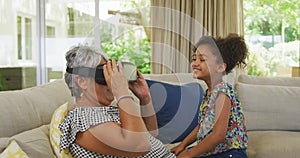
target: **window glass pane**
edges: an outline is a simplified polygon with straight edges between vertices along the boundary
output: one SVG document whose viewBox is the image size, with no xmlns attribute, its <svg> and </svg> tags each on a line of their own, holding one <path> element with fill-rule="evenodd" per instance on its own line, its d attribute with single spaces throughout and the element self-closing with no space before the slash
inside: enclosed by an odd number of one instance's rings
<svg viewBox="0 0 300 158">
<path fill-rule="evenodd" d="M 45 5 L 45 12 L 46 36 L 45 40 L 46 44 L 46 65 L 48 72 L 48 81 L 55 80 L 53 79 L 63 78 L 63 74 L 65 71 L 65 53 L 73 46 L 80 44 L 92 44 L 94 37 L 94 15 L 95 5 L 94 0 L 80 1 L 69 1 L 67 2 L 63 1 L 49 0 Z"/>
<path fill-rule="evenodd" d="M 65 52 L 73 46 L 80 44 L 92 44 L 100 48 L 112 58 L 134 62 L 143 72 L 150 73 L 150 47 L 149 40 L 143 26 L 148 26 L 140 22 L 149 22 L 149 9 L 144 8 L 150 5 L 150 0 L 138 0 L 133 3 L 131 0 L 101 0 L 69 1 L 47 0 L 44 7 L 45 9 L 45 35 L 41 35 L 45 38 L 45 61 L 48 81 L 59 78 L 62 78 L 65 71 Z M 41 52 L 37 52 L 39 46 L 36 37 L 37 33 L 36 22 L 38 18 L 36 14 L 36 0 L 9 0 L 11 1 L 0 0 L 1 4 L 0 8 L 1 12 L 0 17 L 0 77 L 1 83 L 6 84 L 5 89 L 19 89 L 36 86 L 36 70 L 38 57 Z M 95 26 L 95 8 L 99 8 L 99 16 L 96 21 L 100 22 Z M 99 7 L 94 7 L 97 1 L 99 2 Z M 139 12 L 143 12 L 143 18 Z"/>
<path fill-rule="evenodd" d="M 50 26 L 46 26 L 46 37 L 55 37 L 55 27 Z"/>
<path fill-rule="evenodd" d="M 36 85 L 36 64 L 37 54 L 34 48 L 33 43 L 35 32 L 34 33 L 36 22 L 32 19 L 36 19 L 36 0 L 10 0 L 8 1 L 4 0 L 0 0 L 0 12 L 1 10 L 0 19 L 0 60 L 0 90 L 12 90 L 21 89 L 34 86 Z M 5 89 L 1 88 L 1 87 L 5 87 Z"/>
<path fill-rule="evenodd" d="M 245 36 L 250 52 L 250 56 L 248 62 L 248 74 L 259 76 L 275 76 L 290 77 L 299 76 L 299 69 L 300 65 L 299 61 L 300 47 L 300 16 L 299 18 L 300 1 L 298 0 L 281 1 L 251 0 L 244 0 L 245 30 Z M 294 72 L 298 70 L 298 75 Z"/>
<path fill-rule="evenodd" d="M 66 1 L 49 0 L 46 4 L 46 9 L 45 20 L 47 28 L 46 45 L 46 64 L 48 72 L 49 81 L 59 78 L 62 78 L 65 71 L 65 54 L 68 49 L 79 44 L 94 44 L 96 47 L 101 49 L 112 58 L 125 61 L 130 61 L 141 67 L 141 71 L 148 73 L 150 72 L 150 45 L 143 26 L 137 23 L 140 21 L 138 13 L 138 9 L 143 12 L 150 10 L 145 8 L 145 6 L 150 5 L 150 0 L 144 0 L 136 1 L 136 5 L 130 1 L 118 0 L 99 0 L 99 25 L 95 25 L 95 0 L 79 1 Z M 96 38 L 100 38 L 97 44 L 96 42 Z M 131 15 L 125 15 L 129 12 Z M 49 34 L 53 31 L 52 35 Z M 143 3 L 147 2 L 146 5 Z"/>
<path fill-rule="evenodd" d="M 18 59 L 22 59 L 22 33 L 21 28 L 22 30 L 21 25 L 21 16 L 17 16 L 17 40 L 18 44 L 17 42 L 18 48 Z"/>
<path fill-rule="evenodd" d="M 137 0 L 133 1 L 129 0 L 125 1 L 104 1 L 100 1 L 100 6 L 107 6 L 106 9 L 100 10 L 100 11 L 104 12 L 100 18 L 103 20 L 101 27 L 100 25 L 101 41 L 101 46 L 102 50 L 106 52 L 110 57 L 115 58 L 119 60 L 126 60 L 131 62 L 135 64 L 142 73 L 150 73 L 150 55 L 151 49 L 149 41 L 150 41 L 150 29 L 146 27 L 150 25 L 150 0 Z"/>
<path fill-rule="evenodd" d="M 26 60 L 31 60 L 32 58 L 32 22 L 30 18 L 25 18 L 25 48 Z"/>
</svg>

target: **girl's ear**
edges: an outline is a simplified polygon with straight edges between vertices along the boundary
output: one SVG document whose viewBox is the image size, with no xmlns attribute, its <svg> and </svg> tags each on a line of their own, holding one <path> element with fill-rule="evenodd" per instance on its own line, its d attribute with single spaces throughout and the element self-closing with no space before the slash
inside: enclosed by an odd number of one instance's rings
<svg viewBox="0 0 300 158">
<path fill-rule="evenodd" d="M 227 66 L 226 63 L 221 63 L 223 64 L 218 64 L 217 68 L 217 72 L 220 72 L 221 73 L 225 71 Z"/>
<path fill-rule="evenodd" d="M 86 78 L 76 75 L 75 78 L 76 82 L 80 88 L 84 90 L 87 89 L 87 82 Z"/>
</svg>

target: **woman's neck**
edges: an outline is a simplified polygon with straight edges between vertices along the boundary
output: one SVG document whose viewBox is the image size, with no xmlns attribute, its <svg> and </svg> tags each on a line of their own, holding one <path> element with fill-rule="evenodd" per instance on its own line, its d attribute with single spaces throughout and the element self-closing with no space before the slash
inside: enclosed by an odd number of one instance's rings
<svg viewBox="0 0 300 158">
<path fill-rule="evenodd" d="M 76 106 L 85 107 L 95 107 L 104 106 L 102 105 L 97 101 L 95 100 L 92 100 L 84 96 L 77 98 L 76 99 L 76 103 L 75 101 Z"/>
</svg>

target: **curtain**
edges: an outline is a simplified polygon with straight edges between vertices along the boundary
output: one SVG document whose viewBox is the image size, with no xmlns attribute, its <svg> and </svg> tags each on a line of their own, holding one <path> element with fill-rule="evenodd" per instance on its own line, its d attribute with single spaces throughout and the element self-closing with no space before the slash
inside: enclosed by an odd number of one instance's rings
<svg viewBox="0 0 300 158">
<path fill-rule="evenodd" d="M 151 14 L 150 18 L 152 31 L 151 40 L 152 51 L 151 68 L 151 73 L 159 74 L 172 73 L 185 73 L 190 71 L 190 59 L 193 46 L 202 35 L 210 35 L 216 37 L 223 37 L 231 33 L 237 33 L 243 36 L 243 0 L 151 0 Z"/>
</svg>

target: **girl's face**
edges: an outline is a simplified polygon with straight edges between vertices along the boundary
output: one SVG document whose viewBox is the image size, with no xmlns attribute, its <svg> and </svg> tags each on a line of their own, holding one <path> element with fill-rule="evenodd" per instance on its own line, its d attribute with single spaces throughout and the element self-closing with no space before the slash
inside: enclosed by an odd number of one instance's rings
<svg viewBox="0 0 300 158">
<path fill-rule="evenodd" d="M 191 66 L 193 71 L 193 77 L 199 79 L 206 81 L 204 80 L 211 80 L 212 76 L 216 73 L 217 73 L 217 61 L 216 56 L 212 53 L 212 49 L 210 45 L 206 44 L 203 44 L 198 47 L 195 54 L 193 54 Z"/>
</svg>

